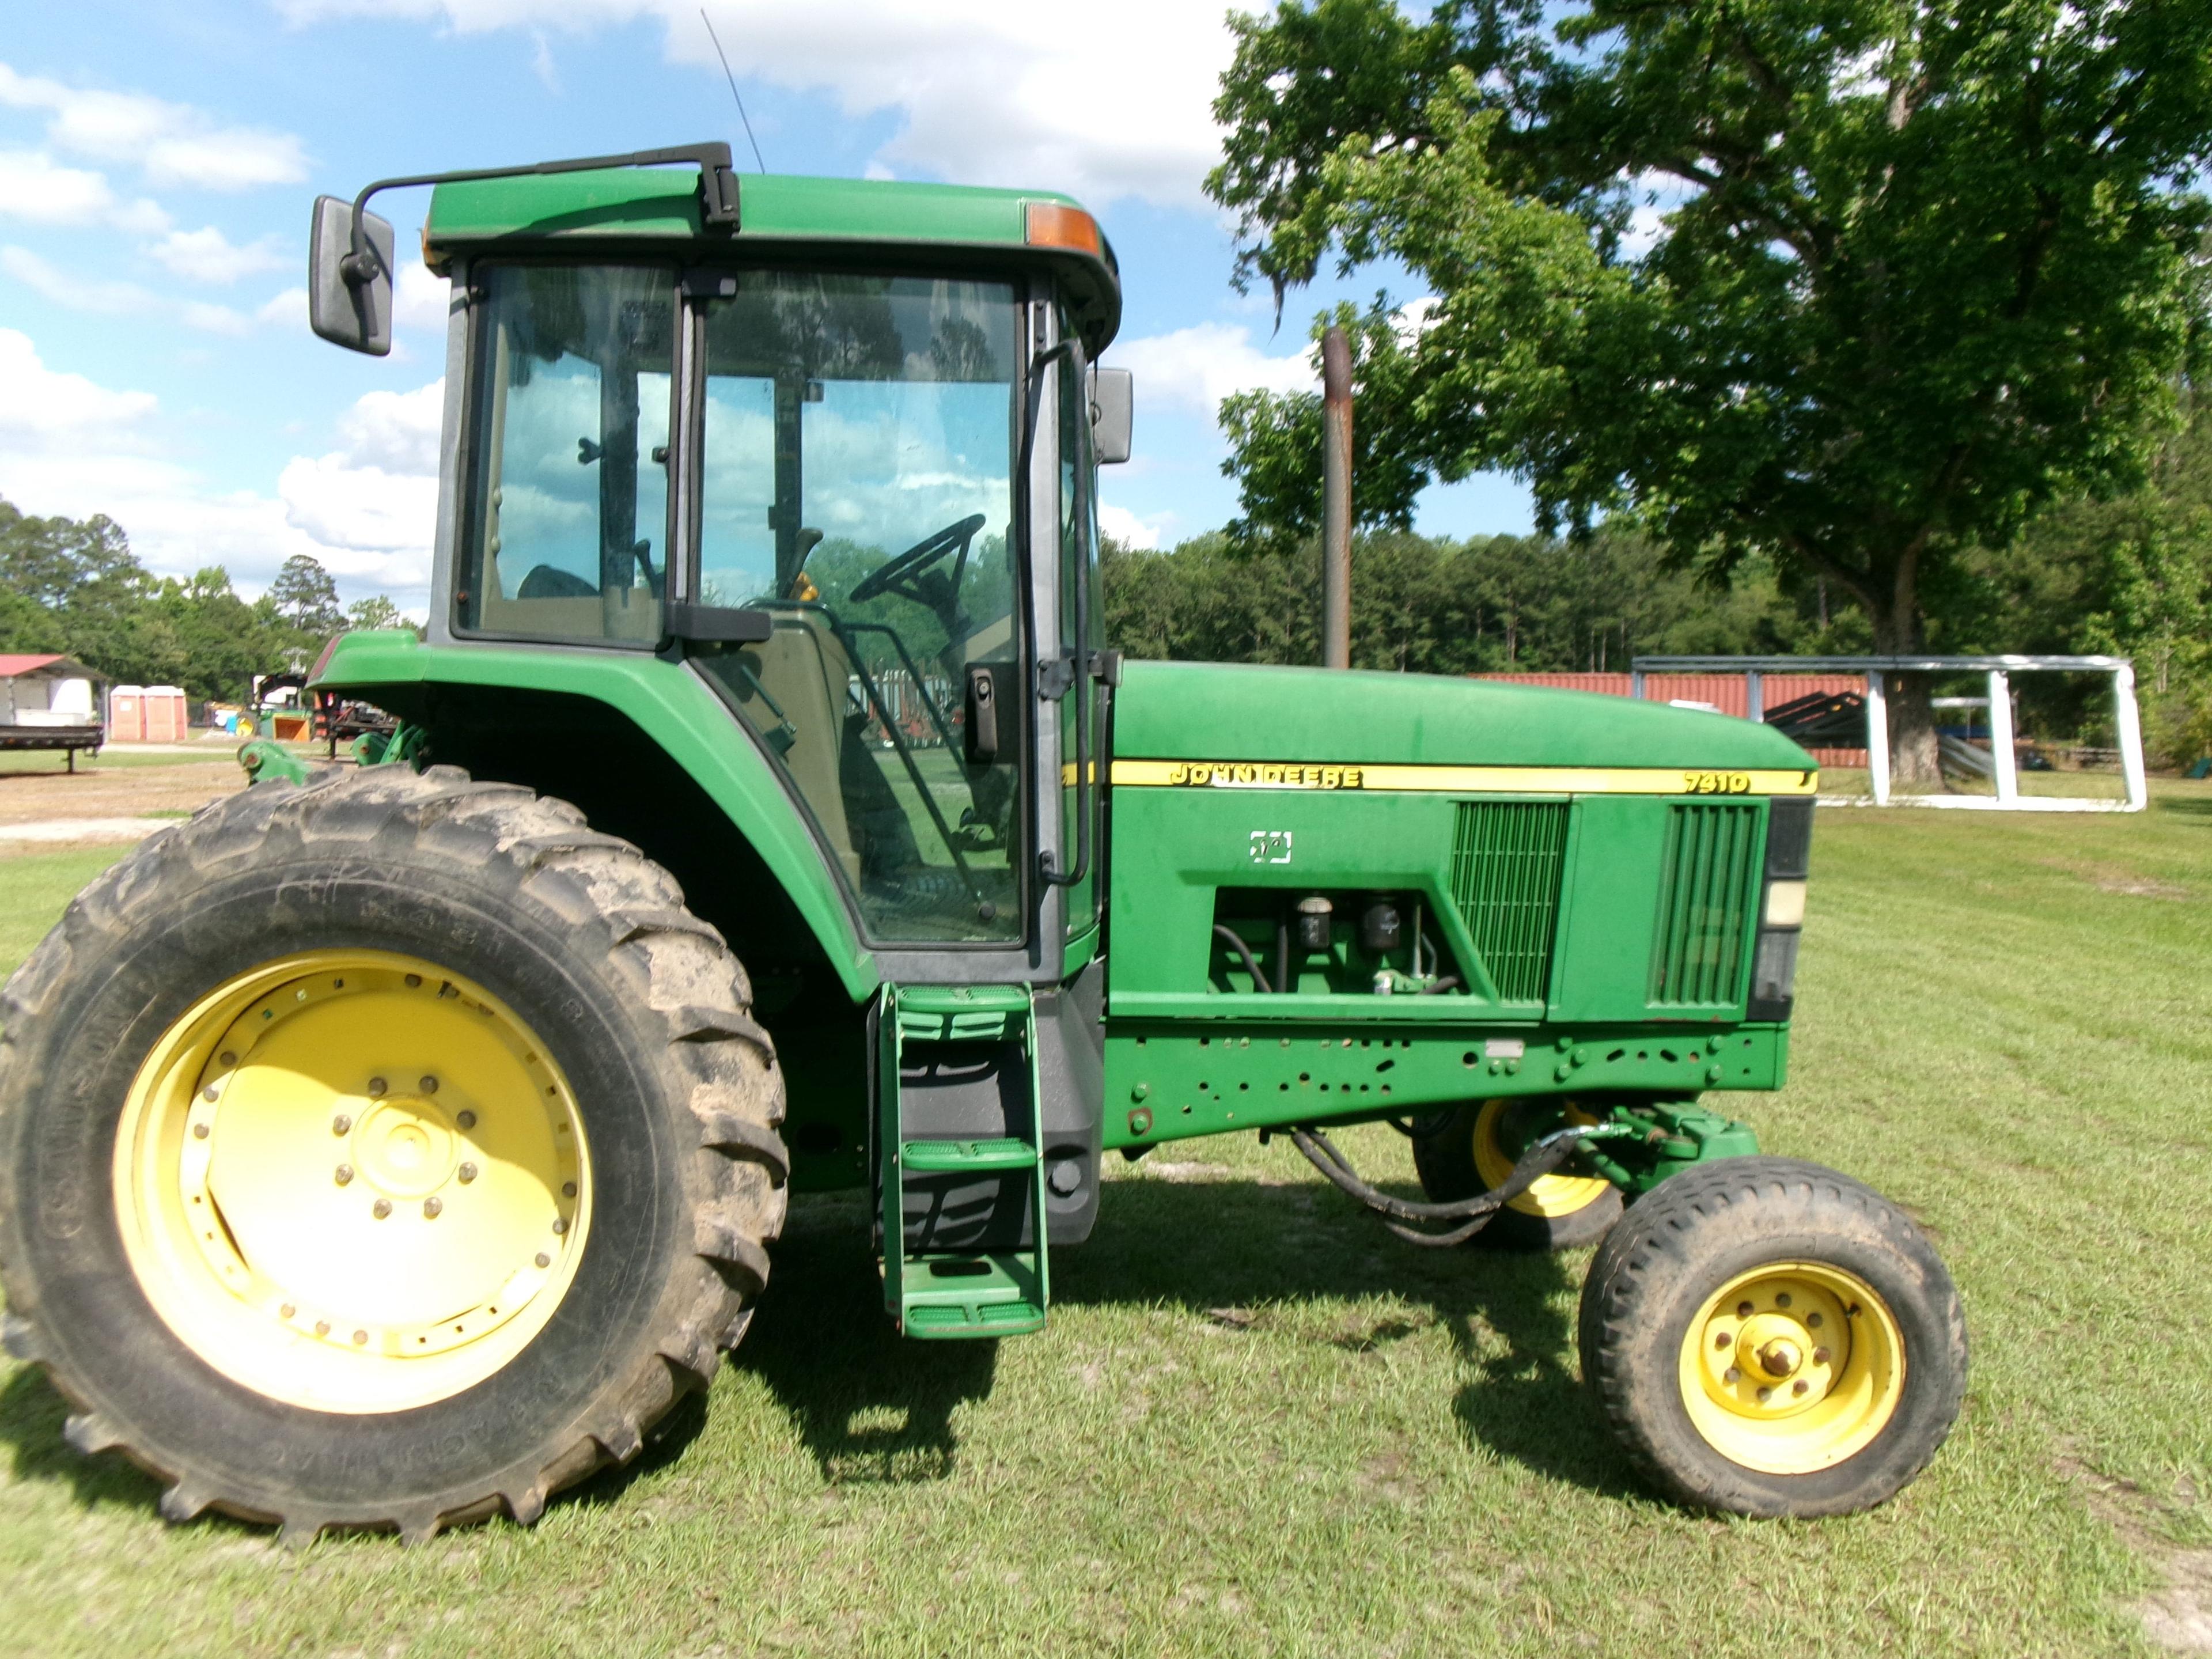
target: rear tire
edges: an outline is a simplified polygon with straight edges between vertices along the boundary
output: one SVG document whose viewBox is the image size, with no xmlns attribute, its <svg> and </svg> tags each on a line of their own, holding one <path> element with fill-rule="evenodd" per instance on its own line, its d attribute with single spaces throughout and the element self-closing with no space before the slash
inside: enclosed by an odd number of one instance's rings
<svg viewBox="0 0 2212 1659">
<path fill-rule="evenodd" d="M 1510 1115 L 1517 1110 L 1543 1112 L 1548 1126 L 1555 1103 L 1534 1097 L 1521 1101 L 1503 1098 L 1464 1103 L 1421 1125 L 1412 1146 L 1418 1176 L 1430 1202 L 1456 1202 L 1489 1191 L 1510 1173 L 1515 1160 L 1500 1140 L 1501 1131 L 1513 1128 Z M 1624 1212 L 1622 1194 L 1607 1181 L 1571 1175 L 1540 1176 L 1526 1194 L 1510 1201 L 1470 1242 L 1494 1248 L 1534 1251 L 1570 1249 L 1594 1244 L 1606 1235 Z"/>
<path fill-rule="evenodd" d="M 686 912 L 675 881 L 629 844 L 592 832 L 573 806 L 440 766 L 421 775 L 397 765 L 256 786 L 147 841 L 83 892 L 0 994 L 0 1263 L 9 1350 L 42 1366 L 72 1407 L 66 1437 L 82 1452 L 118 1449 L 165 1484 L 161 1513 L 183 1522 L 210 1508 L 278 1526 L 296 1543 L 328 1527 L 393 1528 L 411 1540 L 499 1511 L 534 1522 L 550 1492 L 640 1450 L 646 1429 L 710 1375 L 746 1327 L 785 1209 L 781 1078 L 741 970 L 714 930 Z M 410 1095 L 453 1172 L 440 1210 L 408 1187 L 378 1209 L 368 1249 L 343 1259 L 357 1308 L 446 1294 L 428 1275 L 380 1278 L 387 1239 L 460 1246 L 476 1205 L 520 1190 L 524 1225 L 542 1229 L 494 1299 L 537 1282 L 540 1302 L 479 1364 L 424 1383 L 413 1335 L 348 1340 L 350 1310 L 313 1323 L 289 1286 L 307 1271 L 269 1238 L 312 1252 L 321 1218 L 362 1231 L 369 1200 L 413 1167 L 322 1172 L 345 1157 L 356 1071 L 379 1073 L 366 1096 Z M 221 1201 L 259 1212 L 204 1250 L 160 1220 L 179 1179 L 188 1203 L 217 1204 L 213 1188 L 190 1184 L 195 1135 L 203 1167 L 234 1148 Z M 514 1062 L 477 1121 L 418 1050 L 485 1052 L 477 1034 L 506 1030 Z M 583 1151 L 536 1174 L 490 1131 L 509 1108 Z M 295 1015 L 323 1040 L 293 1043 L 294 1072 L 256 1060 L 258 1019 Z M 524 1056 L 556 1105 L 521 1101 Z M 397 988 L 411 963 L 410 996 L 444 1000 L 413 1017 Z M 394 1156 L 418 1159 L 422 1135 L 409 1127 Z M 313 1181 L 276 1179 L 312 1153 Z M 331 1003 L 319 1027 L 307 1020 L 311 994 Z"/>
<path fill-rule="evenodd" d="M 1968 1354 L 1956 1287 L 1923 1233 L 1903 1212 L 1859 1182 L 1812 1164 L 1763 1156 L 1722 1159 L 1666 1180 L 1638 1202 L 1599 1249 L 1582 1294 L 1578 1337 L 1584 1377 L 1633 1463 L 1661 1491 L 1698 1507 L 1759 1517 L 1832 1516 L 1884 1503 L 1920 1473 L 1945 1440 L 1963 1400 Z"/>
</svg>

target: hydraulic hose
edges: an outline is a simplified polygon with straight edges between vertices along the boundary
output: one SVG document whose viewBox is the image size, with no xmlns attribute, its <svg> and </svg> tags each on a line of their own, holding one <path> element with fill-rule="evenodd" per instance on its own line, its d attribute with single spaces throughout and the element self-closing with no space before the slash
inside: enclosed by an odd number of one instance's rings
<svg viewBox="0 0 2212 1659">
<path fill-rule="evenodd" d="M 1255 991 L 1262 994 L 1271 994 L 1270 983 L 1260 968 L 1247 942 L 1228 925 L 1217 923 L 1212 929 L 1215 937 L 1226 942 L 1241 958 L 1252 980 Z"/>
<path fill-rule="evenodd" d="M 1494 1188 L 1469 1199 L 1441 1204 L 1419 1203 L 1391 1197 L 1363 1181 L 1323 1132 L 1310 1126 L 1291 1127 L 1291 1137 L 1301 1153 L 1334 1185 L 1380 1215 L 1393 1233 L 1413 1244 L 1442 1248 L 1463 1243 L 1482 1229 L 1498 1211 L 1566 1161 L 1584 1141 L 1639 1134 L 1638 1128 L 1626 1123 L 1566 1127 L 1539 1139 L 1528 1148 L 1506 1179 Z M 1465 1224 L 1442 1233 L 1424 1232 L 1401 1223 L 1457 1219 Z"/>
</svg>

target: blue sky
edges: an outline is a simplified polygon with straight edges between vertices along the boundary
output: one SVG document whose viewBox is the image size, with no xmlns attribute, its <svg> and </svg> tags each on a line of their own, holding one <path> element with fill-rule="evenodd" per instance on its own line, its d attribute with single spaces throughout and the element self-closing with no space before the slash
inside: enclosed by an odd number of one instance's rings
<svg viewBox="0 0 2212 1659">
<path fill-rule="evenodd" d="M 328 348 L 307 332 L 301 283 L 309 202 L 380 176 L 726 137 L 750 161 L 729 90 L 693 0 L 166 0 L 160 6 L 78 0 L 67 6 L 16 7 L 0 44 L 0 495 L 31 514 L 111 514 L 157 571 L 222 564 L 252 592 L 295 551 L 322 559 L 349 597 L 387 591 L 410 610 L 424 603 L 435 487 L 444 287 L 410 261 L 403 273 L 398 350 L 380 362 Z M 1228 229 L 1200 191 L 1218 142 L 1207 107 L 1229 40 L 1211 4 L 1125 3 L 1103 32 L 1095 5 L 973 0 L 718 0 L 709 5 L 769 168 L 781 172 L 921 178 L 1073 190 L 1097 212 L 1121 255 L 1127 303 L 1121 337 L 1107 357 L 1137 372 L 1137 453 L 1101 490 L 1110 529 L 1158 545 L 1218 525 L 1236 510 L 1212 410 L 1230 390 L 1310 384 L 1304 320 L 1334 289 L 1295 297 L 1277 335 L 1268 300 L 1231 291 Z M 1483 479 L 1429 492 L 1419 523 L 1444 535 L 1528 531 L 1528 498 L 1507 479 Z M 411 249 L 425 194 L 381 201 Z"/>
</svg>

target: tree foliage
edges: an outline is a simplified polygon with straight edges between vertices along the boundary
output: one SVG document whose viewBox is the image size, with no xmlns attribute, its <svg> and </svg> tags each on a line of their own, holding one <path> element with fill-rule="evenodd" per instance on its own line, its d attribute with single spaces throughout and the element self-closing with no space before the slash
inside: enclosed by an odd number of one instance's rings
<svg viewBox="0 0 2212 1659">
<path fill-rule="evenodd" d="M 2034 513 L 2057 498 L 2107 496 L 2140 484 L 2204 335 L 2198 263 L 2209 210 L 2197 184 L 2212 141 L 2212 8 L 2099 0 L 1589 0 L 1564 11 L 1528 0 L 1443 0 L 1415 21 L 1386 0 L 1285 0 L 1273 15 L 1235 20 L 1239 49 L 1216 108 L 1231 131 L 1212 192 L 1241 217 L 1240 273 L 1286 289 L 1321 267 L 1402 266 L 1426 291 L 1419 307 L 1395 311 L 1386 296 L 1355 323 L 1358 416 L 1392 464 L 1358 505 L 1369 523 L 1401 522 L 1420 483 L 1504 466 L 1530 483 L 1547 527 L 1633 511 L 1674 559 L 1723 574 L 1755 556 L 1830 584 L 1863 609 L 1878 649 L 1905 652 L 1944 641 L 1946 598 L 1972 549 L 2006 546 Z M 1317 427 L 1301 400 L 1260 398 L 1229 407 L 1248 521 L 1304 523 L 1285 497 L 1319 477 Z"/>
<path fill-rule="evenodd" d="M 180 685 L 194 699 L 236 701 L 246 696 L 252 675 L 308 665 L 330 635 L 345 627 L 409 626 L 389 599 L 378 596 L 339 612 L 335 586 L 318 562 L 301 555 L 289 560 L 269 593 L 251 603 L 237 595 L 225 570 L 211 566 L 184 579 L 155 577 L 131 553 L 123 528 L 102 514 L 83 520 L 27 516 L 0 499 L 0 651 L 64 653 L 119 683 Z"/>
</svg>

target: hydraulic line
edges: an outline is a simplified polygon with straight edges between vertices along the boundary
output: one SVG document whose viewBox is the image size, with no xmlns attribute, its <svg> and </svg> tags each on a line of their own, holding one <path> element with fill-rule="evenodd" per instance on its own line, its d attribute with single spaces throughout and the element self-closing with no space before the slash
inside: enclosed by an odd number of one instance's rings
<svg viewBox="0 0 2212 1659">
<path fill-rule="evenodd" d="M 1336 1187 L 1382 1217 L 1390 1231 L 1410 1243 L 1428 1247 L 1448 1247 L 1462 1243 L 1486 1226 L 1497 1212 L 1566 1161 L 1586 1141 L 1642 1134 L 1635 1126 L 1618 1123 L 1567 1127 L 1540 1138 L 1527 1149 L 1505 1180 L 1496 1188 L 1467 1200 L 1439 1204 L 1420 1203 L 1395 1199 L 1364 1182 L 1323 1132 L 1310 1126 L 1294 1127 L 1288 1132 L 1300 1152 Z M 1442 1233 L 1424 1232 L 1401 1223 L 1457 1219 L 1465 1224 Z"/>
<path fill-rule="evenodd" d="M 1255 991 L 1262 994 L 1271 994 L 1271 988 L 1268 981 L 1261 969 L 1247 942 L 1233 929 L 1224 924 L 1216 924 L 1212 930 L 1215 937 L 1226 942 L 1241 958 L 1252 980 Z"/>
</svg>

